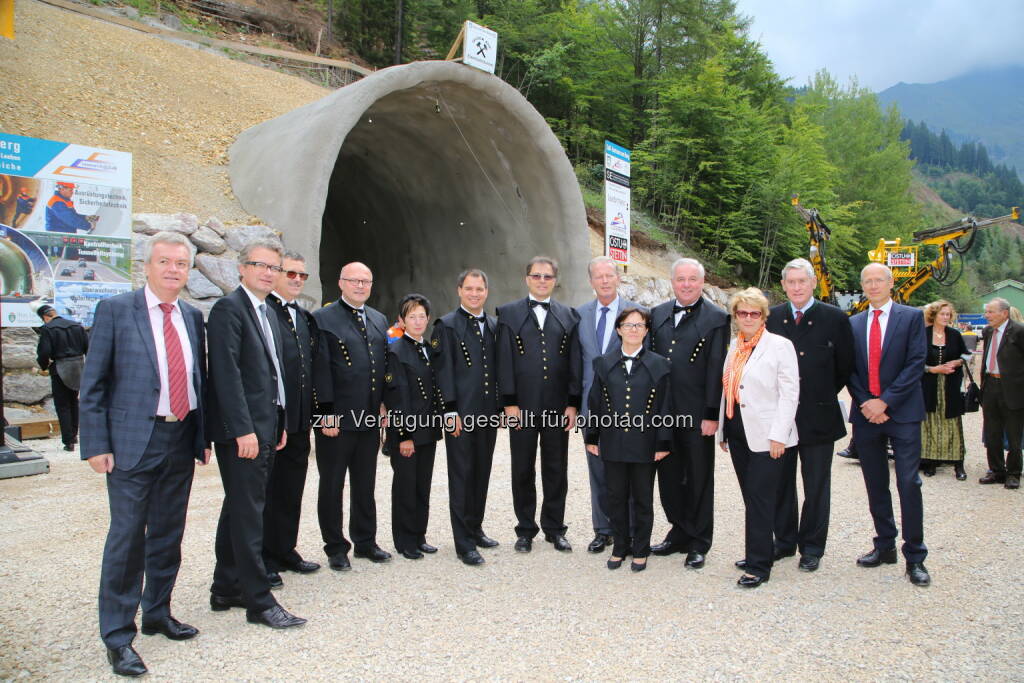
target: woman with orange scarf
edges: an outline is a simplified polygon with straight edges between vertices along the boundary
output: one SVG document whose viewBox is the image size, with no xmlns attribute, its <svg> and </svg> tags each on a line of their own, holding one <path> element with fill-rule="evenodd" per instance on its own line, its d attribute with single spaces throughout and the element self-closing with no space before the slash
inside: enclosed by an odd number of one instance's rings
<svg viewBox="0 0 1024 683">
<path fill-rule="evenodd" d="M 769 580 L 774 554 L 774 515 L 783 454 L 786 448 L 797 444 L 796 412 L 799 399 L 799 369 L 796 353 L 790 340 L 765 330 L 765 322 L 769 313 L 769 302 L 757 288 L 749 288 L 733 295 L 729 303 L 729 310 L 738 332 L 732 341 L 724 364 L 722 401 L 720 411 L 718 439 L 722 449 L 731 455 L 745 504 L 745 572 L 737 582 L 743 588 L 754 588 Z"/>
</svg>

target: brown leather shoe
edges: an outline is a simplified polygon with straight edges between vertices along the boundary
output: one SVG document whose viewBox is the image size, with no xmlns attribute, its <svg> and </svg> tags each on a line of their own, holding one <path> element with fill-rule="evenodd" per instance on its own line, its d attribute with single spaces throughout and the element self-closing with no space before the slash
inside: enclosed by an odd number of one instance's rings
<svg viewBox="0 0 1024 683">
<path fill-rule="evenodd" d="M 984 485 L 999 484 L 1005 483 L 1006 479 L 1006 475 L 992 472 L 990 470 L 986 475 L 979 479 L 979 483 Z"/>
</svg>

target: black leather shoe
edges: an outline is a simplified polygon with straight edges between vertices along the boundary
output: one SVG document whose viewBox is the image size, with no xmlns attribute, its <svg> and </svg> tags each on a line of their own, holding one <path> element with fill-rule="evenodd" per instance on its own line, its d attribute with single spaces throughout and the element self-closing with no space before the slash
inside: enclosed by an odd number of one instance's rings
<svg viewBox="0 0 1024 683">
<path fill-rule="evenodd" d="M 424 557 L 423 553 L 416 549 L 410 549 L 406 550 L 399 550 L 398 552 L 405 558 L 411 560 L 416 560 L 421 559 Z"/>
<path fill-rule="evenodd" d="M 483 533 L 481 533 L 474 538 L 475 542 L 478 547 L 487 548 L 491 548 L 499 546 L 499 542 L 487 536 Z"/>
<path fill-rule="evenodd" d="M 861 567 L 870 568 L 874 568 L 884 564 L 895 564 L 897 561 L 897 552 L 895 548 L 882 551 L 875 549 L 857 559 L 856 564 Z"/>
<path fill-rule="evenodd" d="M 737 585 L 744 588 L 755 588 L 769 581 L 769 577 L 761 577 L 747 574 L 745 574 L 737 581 Z"/>
<path fill-rule="evenodd" d="M 859 457 L 855 450 L 849 447 L 845 448 L 836 453 L 840 457 L 851 459 L 859 459 Z"/>
<path fill-rule="evenodd" d="M 521 536 L 517 538 L 514 546 L 515 552 L 526 553 L 532 552 L 532 539 L 525 536 Z"/>
<path fill-rule="evenodd" d="M 64 445 L 62 449 L 69 452 L 73 452 L 76 448 L 72 445 Z M 145 673 L 145 668 L 143 664 L 143 672 L 141 673 Z M 138 674 L 125 674 L 128 675 L 140 675 Z"/>
<path fill-rule="evenodd" d="M 283 580 L 279 572 L 273 571 L 267 571 L 267 578 L 270 585 L 271 589 L 279 588 L 283 586 Z"/>
<path fill-rule="evenodd" d="M 172 640 L 187 640 L 197 635 L 198 631 L 195 627 L 180 622 L 172 616 L 168 616 L 161 619 L 150 621 L 143 619 L 141 626 L 141 632 L 145 635 L 150 635 L 161 634 Z"/>
<path fill-rule="evenodd" d="M 622 566 L 623 562 L 622 558 L 616 560 L 612 559 L 607 559 L 606 565 L 609 570 L 614 570 L 618 569 Z"/>
<path fill-rule="evenodd" d="M 605 534 L 597 533 L 594 538 L 589 544 L 587 548 L 587 552 L 592 553 L 599 553 L 605 550 L 608 545 L 612 543 L 612 538 Z"/>
<path fill-rule="evenodd" d="M 439 550 L 435 547 L 425 542 L 419 545 L 418 548 L 421 552 L 428 554 L 434 554 Z"/>
<path fill-rule="evenodd" d="M 959 481 L 965 481 L 967 477 L 964 467 L 962 463 L 958 463 L 954 465 L 954 474 L 955 478 Z"/>
<path fill-rule="evenodd" d="M 477 550 L 471 550 L 463 554 L 458 555 L 459 559 L 465 564 L 471 566 L 478 566 L 485 563 L 484 559 Z"/>
<path fill-rule="evenodd" d="M 1019 489 L 1020 485 L 1020 477 L 1012 475 L 1007 475 L 1005 483 L 1003 488 L 1010 489 Z"/>
<path fill-rule="evenodd" d="M 820 558 L 812 555 L 802 555 L 798 564 L 799 569 L 806 572 L 812 572 L 817 570 L 820 565 Z"/>
<path fill-rule="evenodd" d="M 286 570 L 302 574 L 309 574 L 315 572 L 321 568 L 319 564 L 314 562 L 303 560 L 299 560 L 299 561 L 286 567 Z"/>
<path fill-rule="evenodd" d="M 210 600 L 210 606 L 213 611 L 226 611 L 233 607 L 246 607 L 241 595 L 233 595 L 229 596 L 219 595 L 215 593 L 211 593 Z"/>
<path fill-rule="evenodd" d="M 247 610 L 247 622 L 268 626 L 275 629 L 282 629 L 300 626 L 306 623 L 308 620 L 293 615 L 278 604 L 261 612 L 251 610 Z"/>
<path fill-rule="evenodd" d="M 705 563 L 705 555 L 698 552 L 692 551 L 687 553 L 684 564 L 687 568 L 694 569 L 699 569 L 704 567 Z"/>
<path fill-rule="evenodd" d="M 107 658 L 112 667 L 113 673 L 123 676 L 139 676 L 147 673 L 148 670 L 136 651 L 130 645 L 114 649 L 107 649 Z"/>
<path fill-rule="evenodd" d="M 354 557 L 367 559 L 375 563 L 385 563 L 391 560 L 392 558 L 391 554 L 384 551 L 378 546 L 374 545 L 368 549 L 361 550 L 357 549 L 353 552 Z"/>
<path fill-rule="evenodd" d="M 786 558 L 793 557 L 796 553 L 795 549 L 787 551 L 783 551 L 777 548 L 774 550 L 773 561 L 779 561 Z"/>
<path fill-rule="evenodd" d="M 343 553 L 339 553 L 329 557 L 329 566 L 332 570 L 339 571 L 350 571 L 352 567 L 347 554 Z"/>
<path fill-rule="evenodd" d="M 660 556 L 667 556 L 676 553 L 681 553 L 685 551 L 681 545 L 666 540 L 651 547 L 652 554 Z"/>
<path fill-rule="evenodd" d="M 998 474 L 990 471 L 986 475 L 979 479 L 979 483 L 984 485 L 999 484 L 1004 484 L 1006 480 L 1006 474 Z"/>
<path fill-rule="evenodd" d="M 645 558 L 643 562 L 639 562 L 635 560 L 631 562 L 630 568 L 632 572 L 637 572 L 644 571 L 647 567 L 647 562 Z"/>
<path fill-rule="evenodd" d="M 931 579 L 929 574 L 923 563 L 912 563 L 908 562 L 907 565 L 906 573 L 911 583 L 916 586 L 926 586 L 930 585 Z"/>
<path fill-rule="evenodd" d="M 552 543 L 555 549 L 561 552 L 571 552 L 572 550 L 571 544 L 568 542 L 564 535 L 560 534 L 546 534 L 545 539 L 547 542 Z"/>
<path fill-rule="evenodd" d="M 936 473 L 936 466 L 933 464 L 922 464 L 919 468 L 921 474 L 927 477 L 933 477 Z"/>
<path fill-rule="evenodd" d="M 734 562 L 735 567 L 742 569 L 746 569 L 747 563 L 746 559 L 742 559 Z"/>
</svg>

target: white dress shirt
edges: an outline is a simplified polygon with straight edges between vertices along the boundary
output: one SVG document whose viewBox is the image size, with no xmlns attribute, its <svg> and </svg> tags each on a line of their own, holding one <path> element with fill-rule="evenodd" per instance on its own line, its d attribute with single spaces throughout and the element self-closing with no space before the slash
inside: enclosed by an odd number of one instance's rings
<svg viewBox="0 0 1024 683">
<path fill-rule="evenodd" d="M 156 415 L 165 417 L 173 415 L 170 405 L 168 372 L 166 343 L 164 337 L 164 314 L 160 307 L 161 301 L 147 284 L 144 289 L 149 318 L 155 344 L 160 385 L 160 391 Z M 171 315 L 171 321 L 177 333 L 182 351 L 187 381 L 186 385 L 190 411 L 197 408 L 196 392 L 193 383 L 193 367 L 194 359 L 190 340 L 177 297 L 171 304 L 173 308 Z"/>
<path fill-rule="evenodd" d="M 641 345 L 635 352 L 631 353 L 622 352 L 625 359 L 624 363 L 627 374 L 631 374 L 632 366 L 634 361 L 642 349 Z"/>
<path fill-rule="evenodd" d="M 885 335 L 893 304 L 893 300 L 889 299 L 882 307 L 876 309 L 872 306 L 869 306 L 868 313 L 867 330 L 866 335 L 867 347 L 870 355 L 870 342 L 871 330 L 875 315 L 874 310 L 881 310 L 882 314 L 879 317 L 879 323 L 881 331 L 882 348 L 884 348 L 885 342 Z"/>
<path fill-rule="evenodd" d="M 802 316 L 807 314 L 809 310 L 815 302 L 815 300 L 812 296 L 808 301 L 802 308 L 798 308 L 790 302 L 791 312 L 793 318 L 795 321 L 797 312 L 801 313 Z"/>
<path fill-rule="evenodd" d="M 598 340 L 600 345 L 598 351 L 599 354 L 603 354 L 607 349 L 610 340 L 615 333 L 614 328 L 614 322 L 618 314 L 620 305 L 620 297 L 616 296 L 614 300 L 608 304 L 608 311 L 606 315 L 606 321 L 603 339 Z M 603 305 L 597 300 L 595 312 L 595 326 L 594 330 L 596 335 L 597 328 L 601 318 Z"/>
<path fill-rule="evenodd" d="M 289 305 L 291 302 L 274 290 L 271 294 L 278 299 L 278 300 L 288 313 L 291 318 L 293 327 L 297 327 L 297 310 Z"/>
<path fill-rule="evenodd" d="M 1008 324 L 1009 319 L 1006 319 L 999 327 L 994 329 L 986 355 L 985 360 L 985 372 L 989 374 L 1000 374 L 997 357 L 993 360 L 997 361 L 989 366 L 989 362 L 992 358 L 992 352 L 993 344 L 997 355 L 998 353 L 999 344 Z"/>
<path fill-rule="evenodd" d="M 548 310 L 541 306 L 530 306 L 542 330 L 543 328 Z M 529 301 L 538 301 L 550 304 L 551 298 L 549 298 L 542 300 L 537 299 L 531 295 L 529 295 Z"/>
<path fill-rule="evenodd" d="M 692 306 L 696 305 L 703 295 L 699 296 L 699 297 L 689 304 L 684 304 L 676 298 L 674 305 L 685 306 Z M 679 311 L 674 314 L 674 327 L 678 325 L 684 314 L 684 311 Z"/>
<path fill-rule="evenodd" d="M 484 311 L 482 310 L 479 316 L 475 314 L 470 311 L 464 306 L 459 305 L 461 309 L 474 318 L 486 317 Z M 477 321 L 477 325 L 482 336 L 485 332 L 485 323 L 481 321 Z"/>
</svg>

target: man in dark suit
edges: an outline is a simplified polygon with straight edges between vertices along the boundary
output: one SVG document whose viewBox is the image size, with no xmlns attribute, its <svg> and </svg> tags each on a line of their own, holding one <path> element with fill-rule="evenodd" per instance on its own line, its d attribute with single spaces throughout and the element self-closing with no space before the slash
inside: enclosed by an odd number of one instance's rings
<svg viewBox="0 0 1024 683">
<path fill-rule="evenodd" d="M 722 371 L 729 340 L 729 317 L 723 309 L 703 298 L 704 268 L 696 259 L 682 258 L 675 262 L 671 270 L 674 299 L 655 307 L 651 313 L 651 327 L 647 340 L 653 351 L 669 359 L 672 364 L 672 411 L 675 416 L 689 416 L 690 426 L 678 426 L 674 429 L 670 454 L 656 464 L 660 498 L 671 528 L 663 542 L 651 547 L 654 555 L 668 555 L 678 552 L 686 552 L 685 566 L 694 569 L 702 568 L 713 541 L 714 438 L 717 431 L 722 388 Z"/>
<path fill-rule="evenodd" d="M 539 256 L 528 262 L 525 281 L 529 291 L 528 297 L 497 308 L 498 334 L 498 381 L 506 416 L 509 420 L 513 500 L 517 518 L 515 551 L 531 552 L 533 538 L 539 531 L 536 521 L 536 465 L 538 439 L 540 444 L 541 476 L 544 496 L 540 521 L 546 538 L 558 551 L 569 552 L 573 549 L 565 536 L 564 513 L 567 487 L 568 433 L 574 428 L 582 394 L 582 365 L 578 330 L 579 318 L 575 311 L 552 299 L 557 277 L 557 263 L 551 258 Z"/>
<path fill-rule="evenodd" d="M 853 336 L 848 316 L 836 307 L 813 299 L 813 294 L 817 281 L 813 267 L 807 259 L 799 258 L 788 262 L 782 269 L 782 286 L 789 301 L 772 308 L 767 321 L 768 331 L 788 338 L 796 349 L 800 372 L 800 399 L 796 417 L 799 443 L 784 453 L 775 521 L 775 561 L 791 556 L 799 549 L 801 555 L 799 569 L 810 572 L 817 569 L 825 549 L 829 523 L 832 455 L 835 441 L 847 434 L 837 394 L 847 384 L 853 361 Z M 802 513 L 798 515 L 796 476 L 798 455 L 804 494 Z"/>
<path fill-rule="evenodd" d="M 264 519 L 264 537 L 263 556 L 271 587 L 284 585 L 279 573 L 286 570 L 304 574 L 315 572 L 321 565 L 303 559 L 296 549 L 301 512 L 301 506 L 310 453 L 310 432 L 313 409 L 314 360 L 319 349 L 319 331 L 311 314 L 296 303 L 308 276 L 304 257 L 296 252 L 289 251 L 284 254 L 282 272 L 278 275 L 276 288 L 265 300 L 276 316 L 282 335 L 282 351 L 286 398 L 285 420 L 287 437 L 285 447 L 277 451 L 269 479 Z"/>
<path fill-rule="evenodd" d="M 1006 489 L 1019 489 L 1022 468 L 1022 432 L 1024 428 L 1024 338 L 1024 326 L 1009 318 L 1009 304 L 1004 298 L 994 298 L 985 304 L 984 311 L 988 324 L 983 331 L 982 392 L 982 405 L 989 470 L 980 480 L 981 484 L 1003 483 Z M 1004 461 L 1003 448 L 1004 433 L 1009 442 L 1009 450 Z"/>
<path fill-rule="evenodd" d="M 44 305 L 37 308 L 37 313 L 44 322 L 37 346 L 37 360 L 40 368 L 49 372 L 55 412 L 58 418 L 64 450 L 73 451 L 77 438 L 79 423 L 79 390 L 84 357 L 88 349 L 88 337 L 83 327 L 77 322 L 60 317 L 52 306 Z"/>
<path fill-rule="evenodd" d="M 914 585 L 927 586 L 931 579 L 923 563 L 928 552 L 923 539 L 923 509 L 919 471 L 921 452 L 921 422 L 926 415 L 921 381 L 924 371 L 927 343 L 922 312 L 914 308 L 894 303 L 890 295 L 894 277 L 888 267 L 879 263 L 870 263 L 861 270 L 861 283 L 870 308 L 850 318 L 854 339 L 854 366 L 848 385 L 853 402 L 850 418 L 876 532 L 873 550 L 857 559 L 857 564 L 863 568 L 897 563 L 895 543 L 897 532 L 893 514 L 886 443 L 887 436 L 894 450 L 897 487 L 899 491 L 907 576 Z"/>
<path fill-rule="evenodd" d="M 143 634 L 160 633 L 173 640 L 190 639 L 199 631 L 173 618 L 169 603 L 181 561 L 181 545 L 195 463 L 207 464 L 210 454 L 203 430 L 206 387 L 206 358 L 203 319 L 199 311 L 178 298 L 190 271 L 195 248 L 178 233 L 161 232 L 151 237 L 145 248 L 146 287 L 101 301 L 96 307 L 91 342 L 81 384 L 81 455 L 96 472 L 106 474 L 110 513 L 110 525 L 103 556 L 99 598 L 100 630 L 114 674 L 138 676 L 148 671 L 132 645 L 136 632 L 135 617 L 141 601 Z"/>
<path fill-rule="evenodd" d="M 290 614 L 273 598 L 263 558 L 263 524 L 268 478 L 273 467 L 276 452 L 286 445 L 284 410 L 287 406 L 282 353 L 283 337 L 274 314 L 265 301 L 275 285 L 280 272 L 283 249 L 276 240 L 260 239 L 247 244 L 239 253 L 240 287 L 216 302 L 208 319 L 211 405 L 208 416 L 208 433 L 215 444 L 225 494 L 216 535 L 216 562 L 211 590 L 211 609 L 221 611 L 237 606 L 247 608 L 246 620 L 278 629 L 301 626 L 306 620 Z"/>
<path fill-rule="evenodd" d="M 382 403 L 386 365 L 388 324 L 384 315 L 366 304 L 372 290 L 373 276 L 367 265 L 353 261 L 342 268 L 339 279 L 341 299 L 313 313 L 322 334 L 323 366 L 330 369 L 317 379 L 323 383 L 317 385 L 317 413 L 323 416 L 323 428 L 315 431 L 317 467 L 320 475 L 318 515 L 325 550 L 331 569 L 345 571 L 352 569 L 347 553 L 354 546 L 354 555 L 377 563 L 388 562 L 392 557 L 376 544 L 376 508 L 374 495 L 380 423 L 384 410 Z M 346 473 L 350 476 L 350 510 L 349 527 L 351 542 L 344 537 L 342 499 Z"/>
<path fill-rule="evenodd" d="M 471 269 L 460 274 L 457 287 L 461 307 L 438 319 L 435 325 L 432 343 L 438 347 L 438 381 L 445 404 L 454 406 L 454 411 L 444 416 L 455 428 L 445 432 L 445 439 L 448 468 L 450 515 L 457 555 L 466 565 L 475 566 L 485 563 L 477 548 L 495 548 L 499 543 L 486 535 L 482 528 L 497 430 L 497 417 L 500 413 L 496 367 L 496 318 L 485 315 L 484 308 L 488 293 L 488 280 L 483 270 Z"/>
<path fill-rule="evenodd" d="M 596 298 L 576 308 L 576 312 L 580 317 L 580 342 L 582 359 L 583 395 L 581 410 L 584 417 L 589 413 L 587 399 L 594 380 L 594 359 L 606 353 L 621 348 L 621 339 L 614 329 L 614 322 L 619 312 L 630 307 L 640 308 L 638 304 L 618 297 L 620 278 L 616 262 L 606 255 L 593 258 L 588 265 L 588 275 Z M 588 464 L 592 519 L 595 536 L 588 546 L 588 552 L 600 553 L 613 542 L 611 523 L 608 512 L 607 493 L 603 459 L 588 453 L 586 459 Z"/>
</svg>

